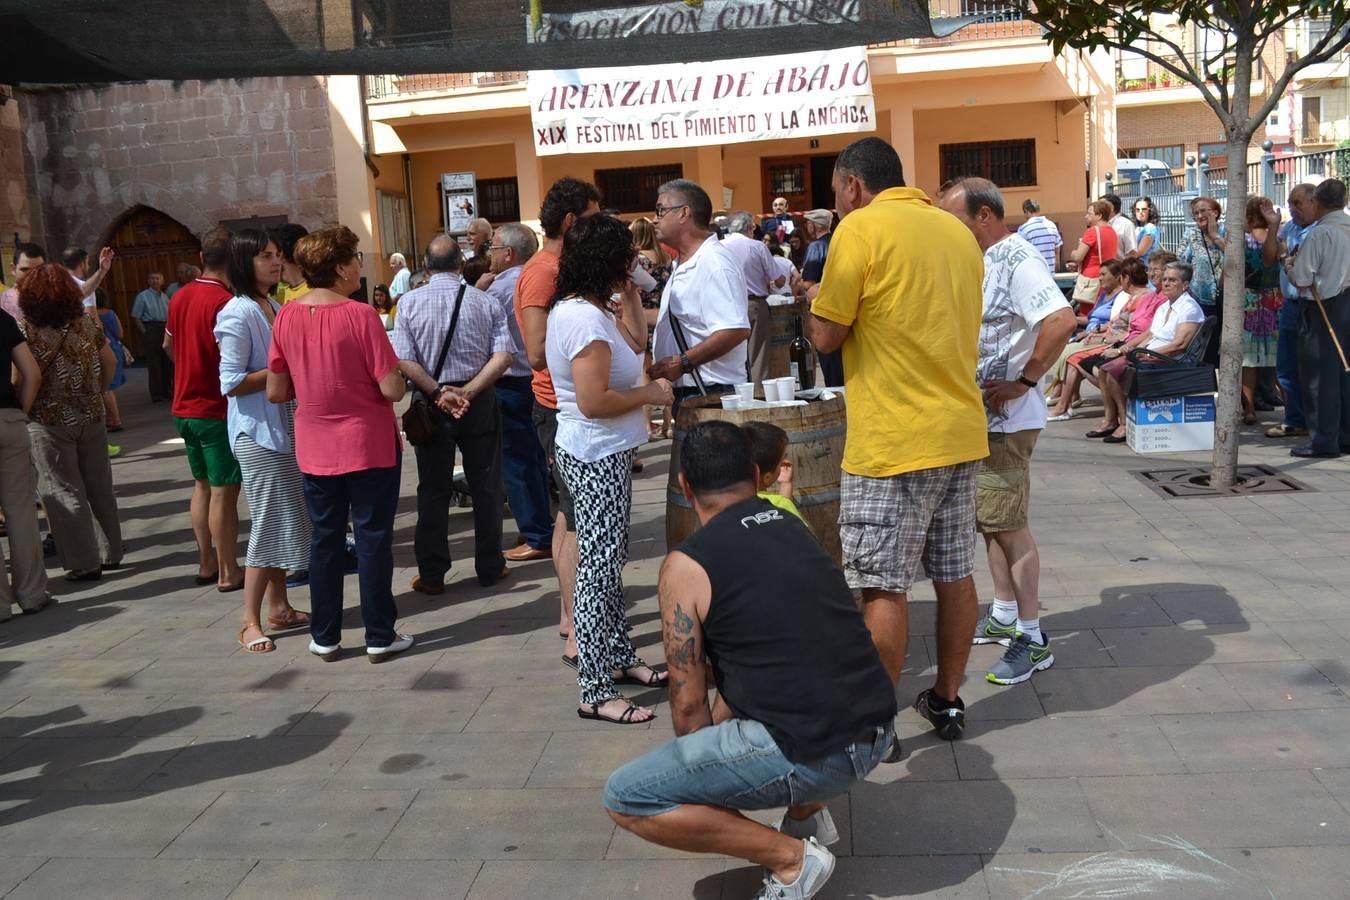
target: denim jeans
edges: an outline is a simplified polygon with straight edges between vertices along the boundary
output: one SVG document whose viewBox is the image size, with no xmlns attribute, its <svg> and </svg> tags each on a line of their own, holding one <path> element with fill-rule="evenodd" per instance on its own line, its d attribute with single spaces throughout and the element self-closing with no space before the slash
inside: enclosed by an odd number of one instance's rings
<svg viewBox="0 0 1350 900">
<path fill-rule="evenodd" d="M 841 750 L 808 764 L 789 761 L 763 725 L 755 720 L 733 719 L 717 725 L 708 726 L 674 740 L 614 771 L 604 789 L 604 805 L 615 812 L 635 816 L 653 816 L 668 812 L 683 804 L 700 804 L 739 810 L 758 810 L 826 801 L 845 792 L 877 766 L 891 744 L 894 729 L 890 721 L 878 726 L 867 739 L 843 738 Z"/>
<path fill-rule="evenodd" d="M 1307 428 L 1302 402 L 1301 385 L 1298 361 L 1298 331 L 1296 327 L 1292 329 L 1280 328 L 1277 349 L 1277 381 L 1285 396 L 1283 424 L 1288 427 Z"/>
<path fill-rule="evenodd" d="M 309 580 L 311 601 L 311 637 L 323 647 L 340 644 L 342 623 L 346 527 L 349 511 L 353 526 L 356 547 L 361 614 L 365 627 L 366 647 L 387 647 L 394 641 L 397 610 L 392 591 L 393 562 L 392 547 L 394 523 L 399 495 L 401 459 L 393 467 L 361 470 L 333 476 L 304 475 L 304 493 L 313 524 Z"/>
<path fill-rule="evenodd" d="M 517 524 L 518 532 L 533 549 L 550 549 L 554 522 L 550 506 L 548 465 L 532 419 L 534 401 L 529 376 L 507 377 L 497 381 L 496 390 L 501 410 L 502 432 L 502 479 L 507 501 Z"/>
</svg>

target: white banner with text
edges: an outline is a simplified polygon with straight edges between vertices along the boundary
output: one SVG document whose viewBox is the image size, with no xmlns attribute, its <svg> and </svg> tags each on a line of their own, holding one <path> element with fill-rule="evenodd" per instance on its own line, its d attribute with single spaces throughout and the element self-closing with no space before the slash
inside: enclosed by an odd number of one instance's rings
<svg viewBox="0 0 1350 900">
<path fill-rule="evenodd" d="M 530 71 L 528 83 L 536 153 L 542 155 L 659 149 L 874 131 L 876 119 L 866 48 L 853 48 L 673 65 Z"/>
</svg>

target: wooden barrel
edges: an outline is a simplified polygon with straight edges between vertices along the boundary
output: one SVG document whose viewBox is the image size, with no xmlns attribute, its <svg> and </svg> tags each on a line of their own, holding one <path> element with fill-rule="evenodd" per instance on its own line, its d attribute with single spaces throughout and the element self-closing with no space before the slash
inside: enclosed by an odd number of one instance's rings
<svg viewBox="0 0 1350 900">
<path fill-rule="evenodd" d="M 667 548 L 674 548 L 699 526 L 695 513 L 683 496 L 678 482 L 680 442 L 687 431 L 703 421 L 721 420 L 740 425 L 753 421 L 767 422 L 783 429 L 788 435 L 787 455 L 794 467 L 794 499 L 813 532 L 837 563 L 842 560 L 838 525 L 840 473 L 846 432 L 846 409 L 843 395 L 827 400 L 813 401 L 803 406 L 788 406 L 759 409 L 726 410 L 721 407 L 720 397 L 691 398 L 682 402 L 674 430 L 667 491 L 666 530 Z"/>
<path fill-rule="evenodd" d="M 768 354 L 768 372 L 766 378 L 783 377 L 790 375 L 790 345 L 796 335 L 796 327 L 805 309 L 805 303 L 795 302 L 789 304 L 770 306 L 770 334 Z"/>
</svg>

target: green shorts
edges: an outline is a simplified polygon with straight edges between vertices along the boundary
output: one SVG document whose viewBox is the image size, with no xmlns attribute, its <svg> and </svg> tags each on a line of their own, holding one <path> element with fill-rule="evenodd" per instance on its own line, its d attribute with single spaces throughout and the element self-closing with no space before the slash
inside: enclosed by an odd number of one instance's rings
<svg viewBox="0 0 1350 900">
<path fill-rule="evenodd" d="M 240 484 L 242 479 L 240 468 L 230 448 L 226 421 L 217 419 L 174 417 L 174 422 L 180 436 L 184 439 L 190 471 L 196 481 L 207 481 L 213 488 Z"/>
</svg>

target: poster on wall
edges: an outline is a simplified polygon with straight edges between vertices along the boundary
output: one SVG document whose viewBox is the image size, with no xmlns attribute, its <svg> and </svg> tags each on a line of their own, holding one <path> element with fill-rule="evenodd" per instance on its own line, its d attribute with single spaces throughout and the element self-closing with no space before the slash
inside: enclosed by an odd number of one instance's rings
<svg viewBox="0 0 1350 900">
<path fill-rule="evenodd" d="M 628 67 L 530 71 L 528 85 L 536 154 L 548 155 L 659 149 L 874 131 L 877 121 L 865 46 L 842 49 L 696 63 Z"/>
<path fill-rule="evenodd" d="M 441 177 L 442 200 L 446 232 L 453 235 L 466 234 L 470 223 L 477 215 L 476 181 L 474 172 L 460 172 L 458 173 L 443 173 Z"/>
</svg>

